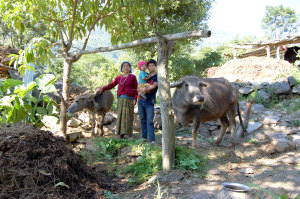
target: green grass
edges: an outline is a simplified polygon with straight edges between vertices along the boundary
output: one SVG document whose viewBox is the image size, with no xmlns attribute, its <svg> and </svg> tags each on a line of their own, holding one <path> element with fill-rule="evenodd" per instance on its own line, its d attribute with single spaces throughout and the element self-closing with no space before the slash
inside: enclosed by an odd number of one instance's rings
<svg viewBox="0 0 300 199">
<path fill-rule="evenodd" d="M 97 149 L 95 152 L 84 151 L 80 153 L 83 158 L 87 160 L 88 163 L 99 161 L 106 161 L 115 162 L 114 160 L 118 159 L 127 158 L 121 156 L 121 150 L 127 147 L 131 147 L 131 151 L 141 155 L 137 158 L 135 162 L 127 165 L 122 164 L 116 171 L 119 174 L 127 174 L 131 176 L 130 183 L 133 184 L 138 184 L 143 182 L 149 179 L 153 175 L 158 172 L 162 170 L 162 150 L 161 146 L 157 145 L 152 145 L 148 143 L 143 143 L 142 140 L 134 139 L 135 140 L 115 139 L 98 138 L 94 139 Z M 208 163 L 208 158 L 203 156 L 196 150 L 192 148 L 187 147 L 177 146 L 175 150 L 175 169 L 182 170 L 192 171 L 197 172 L 200 176 L 204 176 Z M 117 167 L 117 164 L 113 165 Z"/>
</svg>

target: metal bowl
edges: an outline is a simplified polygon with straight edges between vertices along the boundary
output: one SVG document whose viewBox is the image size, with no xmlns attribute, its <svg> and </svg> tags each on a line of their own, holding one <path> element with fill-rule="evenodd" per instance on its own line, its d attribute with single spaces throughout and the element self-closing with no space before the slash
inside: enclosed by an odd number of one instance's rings
<svg viewBox="0 0 300 199">
<path fill-rule="evenodd" d="M 248 192 L 252 189 L 248 186 L 243 184 L 237 183 L 228 183 L 226 182 L 222 184 L 223 188 L 231 191 L 238 192 Z"/>
</svg>

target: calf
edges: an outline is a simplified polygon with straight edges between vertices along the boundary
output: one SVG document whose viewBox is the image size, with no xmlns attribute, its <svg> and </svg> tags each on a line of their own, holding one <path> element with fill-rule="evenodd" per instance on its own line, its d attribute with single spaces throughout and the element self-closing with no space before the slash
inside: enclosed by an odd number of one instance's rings
<svg viewBox="0 0 300 199">
<path fill-rule="evenodd" d="M 92 136 L 96 136 L 94 135 L 98 133 L 98 126 L 100 122 L 100 136 L 104 136 L 103 125 L 103 121 L 106 114 L 110 109 L 113 103 L 114 98 L 113 94 L 109 91 L 105 91 L 100 94 L 94 94 L 90 95 L 90 94 L 85 92 L 81 95 L 77 96 L 74 101 L 69 107 L 67 111 L 69 113 L 74 113 L 82 110 L 86 108 L 90 111 L 92 118 L 91 117 L 92 129 Z M 101 116 L 101 121 L 100 119 Z"/>
<path fill-rule="evenodd" d="M 173 84 L 169 87 L 176 87 L 172 100 L 172 105 L 174 109 L 175 117 L 175 121 L 185 126 L 192 122 L 193 122 L 193 142 L 192 146 L 197 148 L 197 139 L 200 122 L 213 121 L 219 118 L 221 125 L 221 129 L 218 137 L 215 143 L 217 145 L 221 142 L 227 128 L 231 125 L 231 142 L 234 146 L 234 137 L 236 126 L 235 117 L 238 110 L 239 117 L 240 114 L 238 108 L 238 91 L 231 85 L 229 81 L 223 78 L 199 78 L 196 76 L 184 76 L 180 81 Z M 243 126 L 241 116 L 240 118 L 241 125 Z"/>
</svg>

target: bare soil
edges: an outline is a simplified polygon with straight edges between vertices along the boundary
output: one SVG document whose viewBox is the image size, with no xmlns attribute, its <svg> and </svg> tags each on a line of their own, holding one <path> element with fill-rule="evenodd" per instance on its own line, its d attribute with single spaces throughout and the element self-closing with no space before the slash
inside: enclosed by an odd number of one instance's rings
<svg viewBox="0 0 300 199">
<path fill-rule="evenodd" d="M 261 57 L 248 57 L 243 59 L 231 60 L 220 67 L 213 67 L 207 70 L 207 75 L 210 77 L 223 77 L 229 75 L 235 75 L 239 77 L 238 81 L 247 82 L 247 81 L 254 82 L 260 82 L 267 81 L 271 82 L 284 77 L 285 78 L 292 75 L 292 71 L 297 67 L 292 65 L 288 62 L 283 60 L 278 60 L 273 58 Z"/>
</svg>

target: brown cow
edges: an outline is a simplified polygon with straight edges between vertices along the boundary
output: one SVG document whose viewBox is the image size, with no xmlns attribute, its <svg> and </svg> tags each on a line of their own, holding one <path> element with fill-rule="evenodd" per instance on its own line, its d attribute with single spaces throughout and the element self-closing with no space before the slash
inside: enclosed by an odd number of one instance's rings
<svg viewBox="0 0 300 199">
<path fill-rule="evenodd" d="M 192 147 L 197 147 L 197 136 L 200 123 L 201 122 L 211 121 L 219 119 L 221 123 L 221 127 L 219 135 L 215 143 L 217 145 L 221 142 L 227 128 L 231 125 L 231 144 L 234 145 L 234 135 L 236 127 L 235 117 L 238 110 L 239 117 L 240 116 L 238 105 L 238 91 L 231 85 L 229 81 L 223 78 L 199 78 L 196 76 L 185 76 L 180 79 L 180 81 L 175 83 L 170 87 L 176 87 L 176 89 L 172 99 L 172 104 L 175 114 L 175 121 L 185 126 L 192 122 L 193 122 L 193 129 L 192 133 L 193 137 Z M 240 118 L 241 126 L 242 125 L 241 116 Z"/>
<path fill-rule="evenodd" d="M 100 122 L 100 136 L 104 136 L 103 125 L 103 121 L 106 114 L 110 109 L 113 103 L 114 98 L 113 94 L 109 91 L 105 91 L 100 94 L 93 94 L 91 95 L 87 92 L 83 93 L 83 94 L 76 97 L 74 101 L 69 107 L 67 111 L 69 113 L 74 113 L 82 110 L 86 108 L 91 112 L 92 132 L 92 136 L 96 136 L 94 135 L 98 133 L 98 126 Z M 101 116 L 101 121 L 100 119 Z"/>
</svg>

